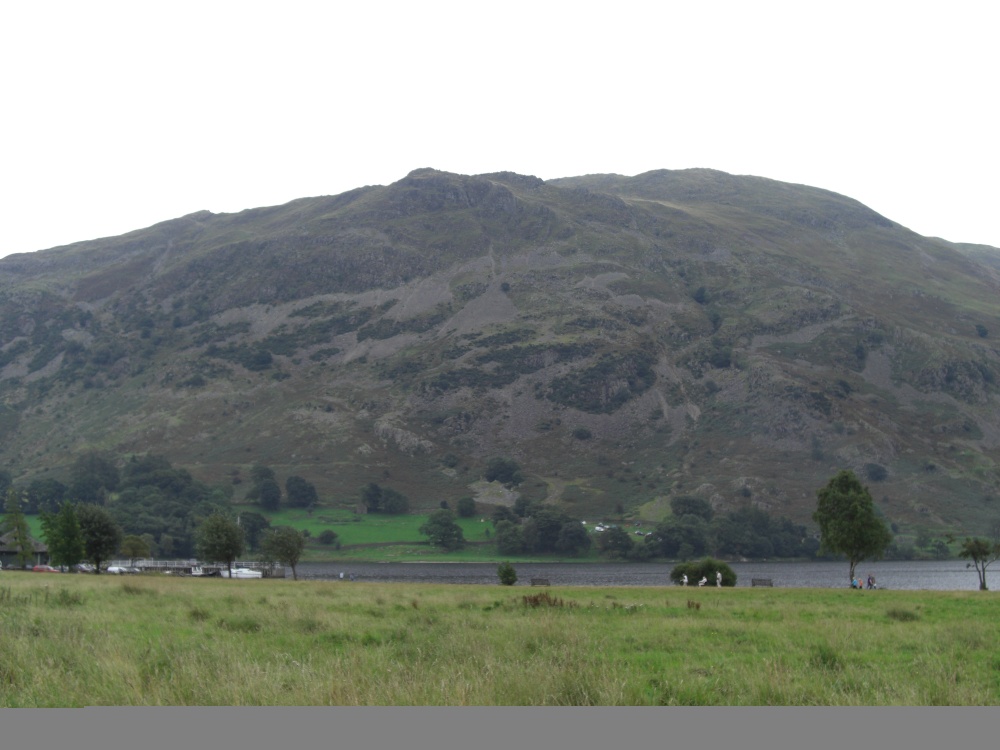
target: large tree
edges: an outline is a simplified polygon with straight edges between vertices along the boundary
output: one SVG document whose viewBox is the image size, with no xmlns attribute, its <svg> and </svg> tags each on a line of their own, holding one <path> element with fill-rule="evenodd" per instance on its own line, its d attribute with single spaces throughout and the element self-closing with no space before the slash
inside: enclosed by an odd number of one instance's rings
<svg viewBox="0 0 1000 750">
<path fill-rule="evenodd" d="M 852 471 L 842 470 L 817 492 L 818 504 L 813 516 L 820 529 L 822 550 L 844 554 L 849 560 L 849 580 L 854 580 L 856 565 L 866 559 L 879 559 L 892 541 L 892 535 L 884 520 L 877 516 L 871 495 Z"/>
<path fill-rule="evenodd" d="M 72 567 L 80 563 L 85 554 L 84 544 L 82 532 L 76 512 L 74 504 L 63 502 L 57 513 L 42 512 L 41 517 L 42 534 L 48 547 L 50 562 L 56 565 Z"/>
<path fill-rule="evenodd" d="M 263 555 L 266 559 L 284 563 L 291 567 L 293 575 L 293 580 L 297 580 L 297 573 L 296 568 L 304 549 L 306 540 L 304 535 L 299 530 L 285 526 L 265 531 L 261 546 Z"/>
<path fill-rule="evenodd" d="M 198 529 L 197 536 L 197 547 L 199 558 L 207 562 L 226 562 L 229 574 L 232 579 L 232 563 L 244 552 L 244 536 L 243 531 L 237 523 L 224 515 L 217 513 L 207 518 Z"/>
<path fill-rule="evenodd" d="M 454 521 L 454 515 L 450 510 L 442 509 L 432 512 L 426 522 L 420 526 L 419 532 L 429 538 L 430 543 L 449 551 L 461 549 L 465 544 L 462 528 Z"/>
<path fill-rule="evenodd" d="M 306 508 L 318 503 L 318 495 L 315 486 L 300 476 L 292 475 L 287 478 L 285 484 L 285 493 L 289 507 Z"/>
<path fill-rule="evenodd" d="M 967 567 L 975 566 L 979 580 L 979 590 L 984 591 L 988 590 L 986 582 L 986 571 L 988 566 L 1000 558 L 1000 543 L 992 543 L 979 538 L 966 538 L 959 553 L 962 558 L 969 558 L 973 561 L 967 564 Z"/>
<path fill-rule="evenodd" d="M 76 509 L 76 514 L 78 519 L 83 540 L 85 557 L 95 564 L 95 573 L 100 573 L 101 563 L 111 559 L 119 550 L 122 540 L 122 530 L 107 511 L 103 507 L 87 504 L 81 504 Z"/>
<path fill-rule="evenodd" d="M 237 523 L 243 530 L 247 545 L 251 553 L 258 549 L 262 532 L 270 528 L 270 521 L 265 517 L 258 513 L 250 511 L 244 511 L 239 514 Z"/>
</svg>

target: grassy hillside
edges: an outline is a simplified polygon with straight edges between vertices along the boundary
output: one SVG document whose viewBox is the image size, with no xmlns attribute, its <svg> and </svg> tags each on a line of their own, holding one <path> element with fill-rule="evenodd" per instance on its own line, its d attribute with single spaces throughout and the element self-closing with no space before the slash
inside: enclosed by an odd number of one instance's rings
<svg viewBox="0 0 1000 750">
<path fill-rule="evenodd" d="M 989 251 L 918 236 L 847 197 L 815 188 L 703 170 L 542 180 L 506 173 L 470 177 L 420 169 L 394 184 L 233 214 L 197 213 L 118 237 L 0 259 L 0 462 L 21 485 L 42 477 L 65 478 L 76 455 L 95 449 L 117 458 L 153 451 L 241 498 L 250 467 L 257 462 L 313 481 L 327 504 L 351 506 L 361 486 L 372 480 L 406 494 L 418 510 L 471 495 L 481 502 L 510 503 L 519 494 L 562 505 L 579 517 L 598 516 L 621 505 L 627 515 L 654 520 L 677 494 L 697 494 L 722 512 L 749 503 L 807 524 L 818 488 L 840 468 L 851 468 L 868 481 L 882 513 L 903 532 L 983 534 L 1000 515 L 999 280 Z M 512 491 L 481 481 L 484 465 L 496 455 L 519 462 L 525 481 Z"/>
</svg>

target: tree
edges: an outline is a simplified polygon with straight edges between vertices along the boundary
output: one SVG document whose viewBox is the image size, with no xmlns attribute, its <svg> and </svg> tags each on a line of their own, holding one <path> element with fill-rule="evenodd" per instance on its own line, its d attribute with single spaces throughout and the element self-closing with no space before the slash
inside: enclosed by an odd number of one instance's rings
<svg viewBox="0 0 1000 750">
<path fill-rule="evenodd" d="M 585 527 L 577 520 L 568 520 L 561 527 L 555 545 L 555 549 L 560 552 L 575 555 L 584 553 L 590 549 L 592 542 L 591 538 Z"/>
<path fill-rule="evenodd" d="M 967 568 L 975 566 L 979 580 L 979 590 L 984 591 L 988 590 L 986 582 L 986 571 L 988 566 L 1000 558 L 1000 543 L 991 544 L 987 541 L 979 538 L 966 538 L 959 553 L 962 558 L 971 558 L 972 562 L 967 564 Z"/>
<path fill-rule="evenodd" d="M 131 534 L 123 537 L 120 550 L 121 554 L 128 558 L 133 565 L 136 559 L 149 557 L 150 553 L 150 546 L 143 538 L 137 535 Z"/>
<path fill-rule="evenodd" d="M 879 559 L 892 541 L 892 534 L 884 521 L 877 516 L 871 495 L 854 473 L 848 470 L 842 470 L 817 492 L 818 506 L 812 517 L 820 527 L 821 541 L 821 550 L 844 554 L 849 560 L 849 580 L 854 580 L 856 565 L 866 559 Z"/>
<path fill-rule="evenodd" d="M 281 491 L 277 481 L 272 478 L 266 478 L 257 486 L 257 494 L 260 505 L 263 509 L 271 511 L 276 511 L 280 508 L 281 495 Z"/>
<path fill-rule="evenodd" d="M 247 545 L 251 552 L 256 551 L 259 545 L 259 540 L 261 533 L 270 527 L 270 521 L 265 517 L 258 513 L 250 511 L 242 511 L 238 517 L 238 524 L 243 530 Z"/>
<path fill-rule="evenodd" d="M 634 542 L 626 529 L 616 526 L 603 531 L 597 535 L 597 543 L 598 549 L 609 557 L 615 559 L 626 559 L 633 548 Z"/>
<path fill-rule="evenodd" d="M 468 518 L 475 516 L 476 512 L 476 505 L 475 500 L 471 497 L 462 497 L 457 502 L 456 509 L 459 517 Z"/>
<path fill-rule="evenodd" d="M 262 543 L 262 551 L 267 558 L 290 565 L 293 573 L 293 580 L 297 580 L 297 574 L 296 567 L 299 562 L 306 543 L 305 536 L 299 531 L 291 527 L 283 526 L 271 530 L 265 533 Z"/>
<path fill-rule="evenodd" d="M 68 488 L 63 483 L 51 478 L 45 479 L 34 479 L 27 488 L 27 506 L 24 510 L 28 513 L 37 513 L 44 512 L 57 513 L 62 503 L 66 498 Z"/>
<path fill-rule="evenodd" d="M 395 490 L 380 487 L 377 483 L 369 483 L 361 489 L 361 498 L 369 513 L 399 514 L 406 513 L 409 508 L 409 501 L 405 496 Z"/>
<path fill-rule="evenodd" d="M 237 523 L 221 513 L 215 513 L 204 521 L 198 529 L 197 538 L 197 548 L 199 557 L 205 561 L 226 563 L 230 578 L 232 577 L 232 563 L 244 552 L 244 538 L 243 531 Z"/>
<path fill-rule="evenodd" d="M 3 521 L 0 525 L 0 534 L 9 534 L 12 545 L 16 551 L 16 558 L 19 566 L 23 567 L 31 561 L 34 551 L 28 526 L 21 508 L 21 502 L 18 492 L 12 487 L 8 487 L 4 508 L 5 514 Z"/>
<path fill-rule="evenodd" d="M 691 496 L 679 496 L 672 499 L 670 504 L 673 515 L 679 519 L 684 516 L 689 515 L 693 515 L 701 518 L 707 522 L 711 521 L 713 517 L 713 510 L 711 504 L 707 501 L 703 499 Z"/>
<path fill-rule="evenodd" d="M 498 577 L 501 585 L 512 586 L 517 582 L 517 575 L 513 566 L 508 562 L 503 562 L 498 567 Z"/>
<path fill-rule="evenodd" d="M 318 495 L 315 486 L 300 476 L 293 475 L 286 478 L 285 488 L 285 492 L 288 505 L 292 507 L 305 508 L 318 503 Z"/>
<path fill-rule="evenodd" d="M 461 527 L 455 522 L 453 513 L 449 510 L 442 509 L 434 512 L 429 516 L 427 521 L 419 528 L 419 533 L 429 537 L 430 543 L 449 551 L 461 549 L 466 544 Z"/>
<path fill-rule="evenodd" d="M 79 564 L 84 557 L 85 552 L 83 538 L 75 507 L 72 503 L 63 502 L 56 514 L 45 512 L 41 514 L 42 534 L 48 548 L 50 561 L 54 565 L 71 567 Z"/>
<path fill-rule="evenodd" d="M 82 504 L 77 507 L 76 512 L 79 523 L 84 546 L 84 554 L 95 566 L 95 573 L 99 573 L 101 564 L 114 556 L 119 550 L 122 540 L 122 531 L 109 513 L 103 507 L 87 504 Z"/>
<path fill-rule="evenodd" d="M 71 468 L 71 481 L 69 493 L 72 500 L 81 503 L 102 504 L 108 493 L 118 489 L 120 478 L 118 470 L 110 459 L 96 452 L 89 452 L 78 457 Z"/>
<path fill-rule="evenodd" d="M 486 482 L 497 481 L 507 486 L 514 486 L 520 484 L 523 478 L 518 464 L 511 459 L 507 459 L 500 457 L 495 457 L 490 460 L 484 473 L 484 478 Z"/>
<path fill-rule="evenodd" d="M 509 520 L 504 519 L 497 522 L 495 528 L 495 542 L 498 553 L 506 555 L 513 554 L 518 554 L 524 551 L 524 537 L 520 526 Z"/>
</svg>

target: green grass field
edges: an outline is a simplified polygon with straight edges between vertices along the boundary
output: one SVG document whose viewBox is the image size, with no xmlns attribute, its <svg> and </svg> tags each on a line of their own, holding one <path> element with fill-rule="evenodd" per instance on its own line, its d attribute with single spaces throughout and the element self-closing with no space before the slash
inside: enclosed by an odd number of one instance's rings
<svg viewBox="0 0 1000 750">
<path fill-rule="evenodd" d="M 0 572 L 0 707 L 127 705 L 990 705 L 1000 704 L 1000 628 L 994 593 L 877 591 L 871 595 L 824 589 L 716 589 L 680 592 L 675 588 L 526 587 L 227 580 L 145 576 L 128 578 Z"/>
</svg>

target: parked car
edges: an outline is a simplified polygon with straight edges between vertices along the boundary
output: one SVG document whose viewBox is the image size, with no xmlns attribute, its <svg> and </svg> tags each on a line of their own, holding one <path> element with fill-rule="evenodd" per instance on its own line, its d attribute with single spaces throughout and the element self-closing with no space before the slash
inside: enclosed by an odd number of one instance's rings
<svg viewBox="0 0 1000 750">
<path fill-rule="evenodd" d="M 115 566 L 111 566 L 106 569 L 106 573 L 111 574 L 123 575 L 129 573 L 129 569 L 125 567 Z"/>
<path fill-rule="evenodd" d="M 60 571 L 56 568 L 49 565 L 35 565 L 32 569 L 33 572 L 40 572 L 59 573 Z"/>
</svg>

